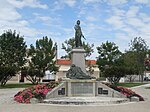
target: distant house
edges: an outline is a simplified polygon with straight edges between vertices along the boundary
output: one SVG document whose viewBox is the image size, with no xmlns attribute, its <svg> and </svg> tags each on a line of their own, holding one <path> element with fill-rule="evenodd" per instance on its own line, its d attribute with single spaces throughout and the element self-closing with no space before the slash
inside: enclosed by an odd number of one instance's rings
<svg viewBox="0 0 150 112">
<path fill-rule="evenodd" d="M 66 77 L 66 73 L 69 69 L 71 65 L 71 60 L 67 59 L 57 59 L 56 64 L 59 68 L 58 72 L 56 74 L 52 73 L 51 73 L 48 71 L 45 72 L 45 76 L 43 77 L 43 81 L 55 80 L 58 81 L 56 80 L 64 78 Z M 86 68 L 87 74 L 88 74 L 94 77 L 99 78 L 99 71 L 100 73 L 98 66 L 96 64 L 96 60 L 86 60 Z M 11 83 L 11 81 L 16 82 L 31 83 L 28 81 L 27 80 L 24 74 L 21 74 L 21 71 L 19 74 L 15 74 L 17 75 L 13 77 L 10 81 Z"/>
<path fill-rule="evenodd" d="M 69 69 L 71 65 L 71 60 L 67 59 L 57 59 L 56 65 L 59 67 L 59 70 L 56 74 L 55 80 L 56 80 L 66 77 L 66 73 Z M 88 74 L 94 77 L 99 78 L 99 69 L 97 65 L 96 64 L 96 60 L 86 60 L 86 64 L 85 62 L 86 66 L 86 70 Z"/>
</svg>

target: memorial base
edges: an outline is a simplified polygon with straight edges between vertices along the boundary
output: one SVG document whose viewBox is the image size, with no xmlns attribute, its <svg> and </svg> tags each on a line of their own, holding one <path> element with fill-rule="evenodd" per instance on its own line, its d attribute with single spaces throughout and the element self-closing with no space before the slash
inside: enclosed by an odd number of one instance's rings
<svg viewBox="0 0 150 112">
<path fill-rule="evenodd" d="M 66 83 L 67 89 L 66 93 L 67 91 L 67 96 L 71 97 L 74 96 L 95 96 L 96 94 L 95 95 L 96 82 L 95 84 L 96 80 L 67 80 Z"/>
<path fill-rule="evenodd" d="M 93 97 L 98 96 L 107 97 L 111 97 L 124 98 L 125 96 L 114 90 L 105 85 L 100 82 L 95 80 L 96 79 L 90 80 L 81 80 L 75 79 L 77 80 L 69 79 L 64 79 L 61 84 L 53 89 L 52 91 L 48 92 L 48 94 L 46 96 L 47 100 L 48 98 L 63 97 Z"/>
</svg>

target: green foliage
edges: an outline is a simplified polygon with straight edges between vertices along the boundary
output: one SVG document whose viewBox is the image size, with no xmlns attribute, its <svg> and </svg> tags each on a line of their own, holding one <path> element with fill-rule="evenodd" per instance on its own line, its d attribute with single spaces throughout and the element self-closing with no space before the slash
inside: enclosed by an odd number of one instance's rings
<svg viewBox="0 0 150 112">
<path fill-rule="evenodd" d="M 25 61 L 26 48 L 27 46 L 25 44 L 24 39 L 22 36 L 21 38 L 19 34 L 16 34 L 16 31 L 12 32 L 11 30 L 9 31 L 7 31 L 0 36 L 0 65 L 3 66 L 3 65 L 6 66 L 12 66 L 16 67 L 24 65 Z"/>
<path fill-rule="evenodd" d="M 0 77 L 1 85 L 3 85 L 4 86 L 8 80 L 9 80 L 14 76 L 17 71 L 19 71 L 26 61 L 25 57 L 26 55 L 26 48 L 27 46 L 25 45 L 24 38 L 22 37 L 18 34 L 16 34 L 16 31 L 13 32 L 10 30 L 5 32 L 1 35 L 0 36 L 0 67 L 1 71 L 0 75 L 1 79 Z"/>
<path fill-rule="evenodd" d="M 8 80 L 10 80 L 14 75 L 15 77 L 16 71 L 17 71 L 15 67 L 5 67 L 7 66 L 3 67 L 5 66 L 0 66 L 0 78 L 1 86 L 4 86 Z"/>
<path fill-rule="evenodd" d="M 43 37 L 43 39 L 37 40 L 36 43 L 36 47 L 35 47 L 32 45 L 31 45 L 28 53 L 28 57 L 32 59 L 29 62 L 29 67 L 27 69 L 27 79 L 33 83 L 33 84 L 37 84 L 45 74 L 45 71 L 48 70 L 51 72 L 56 72 L 58 68 L 55 65 L 56 60 L 54 59 L 56 55 L 55 47 L 53 45 L 53 41 L 47 37 Z"/>
<path fill-rule="evenodd" d="M 150 71 L 150 50 L 149 48 L 147 55 L 146 53 L 146 57 L 144 61 L 145 70 L 148 71 Z"/>
<path fill-rule="evenodd" d="M 97 63 L 99 67 L 99 69 L 103 72 L 105 68 L 106 67 L 111 66 L 115 64 L 116 64 L 122 53 L 119 51 L 118 46 L 116 46 L 116 44 L 112 42 L 108 42 L 108 40 L 106 43 L 102 43 L 102 45 L 98 47 L 97 48 L 99 55 L 97 59 Z"/>
<path fill-rule="evenodd" d="M 137 64 L 136 62 L 137 58 L 134 52 L 132 51 L 126 51 L 122 56 L 121 58 L 123 59 L 124 65 L 127 69 L 126 76 L 126 77 L 130 82 L 134 81 L 135 77 L 135 75 L 139 74 L 138 73 L 138 69 Z"/>
<path fill-rule="evenodd" d="M 119 82 L 120 78 L 125 76 L 126 72 L 127 69 L 125 67 L 121 66 L 120 67 L 118 66 L 111 66 L 113 67 L 109 67 L 105 69 L 104 73 L 105 77 L 107 77 L 108 80 L 113 84 L 115 84 Z"/>
<path fill-rule="evenodd" d="M 135 37 L 132 41 L 131 39 L 130 48 L 129 50 L 133 52 L 134 52 L 134 53 L 136 57 L 135 63 L 138 70 L 138 75 L 142 75 L 140 76 L 143 77 L 143 73 L 144 73 L 145 68 L 143 62 L 144 64 L 144 60 L 148 51 L 148 47 L 145 41 L 145 40 L 140 37 Z M 143 81 L 143 78 L 142 77 L 142 81 Z"/>
<path fill-rule="evenodd" d="M 148 49 L 148 47 L 145 41 L 145 40 L 140 37 L 135 37 L 132 41 L 131 39 L 130 48 L 129 50 L 131 51 L 140 52 L 147 51 Z"/>
<path fill-rule="evenodd" d="M 101 43 L 103 44 L 99 47 L 97 47 L 98 53 L 99 53 L 99 57 L 97 58 L 97 62 L 99 69 L 100 69 L 103 76 L 107 77 L 108 80 L 112 83 L 118 83 L 121 77 L 125 76 L 125 72 L 126 68 L 124 67 L 124 63 L 122 58 L 121 57 L 122 53 L 119 50 L 117 45 L 116 47 L 116 44 L 112 42 L 108 42 L 108 41 L 105 43 Z"/>
<path fill-rule="evenodd" d="M 65 41 L 62 45 L 62 49 L 64 49 L 65 50 L 67 54 L 64 56 L 61 57 L 64 58 L 71 58 L 71 51 L 74 47 L 75 49 L 75 38 L 70 38 L 70 39 Z M 91 45 L 88 43 L 83 42 L 83 48 L 84 48 L 86 53 L 85 56 L 86 57 L 92 56 L 90 55 L 95 51 L 93 50 L 94 44 Z"/>
</svg>

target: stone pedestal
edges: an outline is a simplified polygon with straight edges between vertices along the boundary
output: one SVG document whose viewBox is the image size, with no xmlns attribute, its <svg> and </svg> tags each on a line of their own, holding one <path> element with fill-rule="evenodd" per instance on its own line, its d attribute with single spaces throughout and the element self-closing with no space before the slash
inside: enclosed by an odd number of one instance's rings
<svg viewBox="0 0 150 112">
<path fill-rule="evenodd" d="M 83 72 L 86 73 L 86 71 L 85 67 L 86 69 L 85 64 L 85 50 L 82 48 L 76 48 L 72 49 L 72 50 L 71 54 L 72 53 L 71 57 L 72 55 L 71 60 L 73 65 L 74 64 L 82 69 Z"/>
<path fill-rule="evenodd" d="M 96 80 L 66 80 L 67 84 L 67 91 L 68 89 L 67 93 L 69 94 L 66 94 L 70 97 L 75 96 L 95 96 L 95 90 L 96 82 L 95 84 Z"/>
</svg>

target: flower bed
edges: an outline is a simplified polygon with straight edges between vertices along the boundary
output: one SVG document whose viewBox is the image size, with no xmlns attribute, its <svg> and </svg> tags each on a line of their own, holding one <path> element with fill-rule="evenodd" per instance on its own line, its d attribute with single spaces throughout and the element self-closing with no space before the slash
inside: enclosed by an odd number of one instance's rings
<svg viewBox="0 0 150 112">
<path fill-rule="evenodd" d="M 22 91 L 20 91 L 14 96 L 14 100 L 20 103 L 30 103 L 30 99 L 33 98 L 38 98 L 36 99 L 41 100 L 45 98 L 47 93 L 50 91 L 60 83 L 58 82 L 52 82 L 45 84 L 41 84 L 37 85 L 27 88 Z"/>
<path fill-rule="evenodd" d="M 144 101 L 144 98 L 130 89 L 122 87 L 123 86 L 118 86 L 112 85 L 108 83 L 104 83 L 104 84 L 113 89 L 119 92 L 124 95 L 128 98 L 134 97 L 138 97 L 139 99 L 139 101 Z"/>
</svg>

